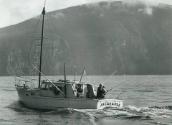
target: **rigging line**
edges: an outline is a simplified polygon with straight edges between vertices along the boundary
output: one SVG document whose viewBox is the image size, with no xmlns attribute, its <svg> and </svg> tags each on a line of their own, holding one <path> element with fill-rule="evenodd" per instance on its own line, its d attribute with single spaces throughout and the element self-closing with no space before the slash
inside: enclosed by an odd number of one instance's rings
<svg viewBox="0 0 172 125">
<path fill-rule="evenodd" d="M 44 33 L 44 38 L 48 39 L 48 37 L 49 37 L 53 37 L 51 35 L 53 34 L 51 33 L 56 33 L 52 31 L 54 30 L 51 29 L 53 29 L 55 25 L 54 24 L 51 28 L 52 23 L 48 21 L 50 21 L 52 20 L 48 18 L 48 17 L 52 15 L 49 14 L 45 17 L 46 22 L 45 20 L 45 25 L 46 23 L 45 28 L 45 30 L 49 31 Z M 47 21 L 46 18 L 46 17 L 47 17 Z M 45 43 L 46 45 L 46 40 Z M 48 33 L 50 34 L 47 34 Z M 49 36 L 49 35 L 50 35 L 50 36 Z"/>
<path fill-rule="evenodd" d="M 34 67 L 37 71 L 41 73 L 45 79 L 51 83 L 54 87 L 64 95 L 65 95 L 56 85 L 47 78 L 46 78 L 45 74 L 44 74 L 40 71 L 38 71 L 40 70 L 36 68 L 38 67 Z"/>
<path fill-rule="evenodd" d="M 84 68 L 80 78 L 79 83 L 81 83 L 83 76 L 85 72 L 85 65 Z"/>
<path fill-rule="evenodd" d="M 40 53 L 39 58 L 40 56 L 39 61 L 39 72 L 40 70 L 39 74 L 39 78 L 38 76 L 39 80 L 38 78 L 39 82 L 38 86 L 40 89 L 41 82 L 41 78 L 42 64 L 42 56 L 43 58 L 42 53 L 43 49 L 43 45 L 44 37 L 43 39 L 44 35 L 44 28 L 45 16 L 46 12 L 45 11 L 45 6 L 42 11 L 42 21 L 41 34 L 41 40 Z"/>
<path fill-rule="evenodd" d="M 33 34 L 33 37 L 36 37 L 34 35 L 36 35 L 34 34 L 38 32 L 36 31 L 38 28 L 40 22 L 41 16 L 39 16 L 39 20 L 37 21 L 36 22 L 34 26 L 34 28 L 32 32 Z M 34 40 L 33 39 L 29 40 L 31 41 L 31 46 L 34 42 Z M 30 53 L 32 48 L 32 46 L 30 49 Z M 30 55 L 31 57 L 31 52 Z"/>
<path fill-rule="evenodd" d="M 56 32 L 52 32 L 54 31 L 51 29 L 55 28 L 50 26 L 52 25 L 51 22 L 48 22 L 52 20 L 51 19 L 47 19 L 45 22 L 46 26 L 45 24 L 45 30 L 47 30 L 47 32 L 44 32 L 44 37 L 45 35 L 44 39 L 46 36 L 46 39 L 49 39 L 49 37 L 53 38 L 52 35 L 52 34 Z M 48 51 L 49 51 L 49 45 L 48 43 L 53 43 L 54 42 L 51 38 L 49 42 L 49 40 L 45 41 L 44 42 L 44 47 L 47 47 L 48 49 L 45 50 Z M 47 59 L 51 56 L 46 56 L 45 55 L 44 60 L 49 60 Z M 45 18 L 46 20 L 46 17 L 50 16 L 50 14 L 48 14 Z M 48 63 L 45 61 L 44 61 L 44 64 Z M 43 67 L 44 69 L 45 65 L 43 65 Z M 44 51 L 44 53 L 45 53 L 45 52 Z"/>
<path fill-rule="evenodd" d="M 21 71 L 17 71 L 16 69 L 15 74 L 20 74 L 20 76 L 23 75 L 25 75 L 22 70 L 21 66 L 19 64 L 18 67 L 20 69 L 17 69 Z M 36 31 L 36 27 L 40 21 L 40 17 L 37 23 L 37 20 L 34 26 L 34 29 L 29 32 L 34 32 Z M 31 46 L 33 44 L 33 40 L 28 40 L 31 41 Z M 29 52 L 28 55 L 29 59 L 31 55 L 30 54 Z M 17 58 L 17 61 L 20 62 L 19 58 Z M 30 49 L 27 49 L 31 51 L 31 47 Z M 35 25 L 36 25 L 36 26 L 35 27 Z M 31 33 L 29 33 L 29 34 L 30 34 Z"/>
<path fill-rule="evenodd" d="M 45 24 L 44 28 L 45 26 L 44 31 L 45 31 L 44 34 L 44 47 L 43 45 L 44 49 L 44 52 L 41 54 L 44 55 L 44 61 L 42 65 L 42 69 L 45 69 L 46 65 L 50 63 L 46 60 L 50 60 L 48 59 L 52 57 L 51 56 L 47 56 L 48 52 L 49 54 L 50 50 L 49 47 L 51 43 L 53 43 L 55 42 L 51 39 L 49 41 L 49 38 L 53 38 L 51 35 L 53 35 L 51 34 L 55 32 L 52 31 L 53 27 L 52 29 L 50 24 L 52 24 L 48 21 L 52 19 L 48 19 L 46 20 L 47 15 L 45 18 L 46 22 L 45 20 Z M 46 41 L 45 39 L 46 37 Z M 47 54 L 45 54 L 46 52 Z"/>
<path fill-rule="evenodd" d="M 120 84 L 122 83 L 120 81 L 119 83 L 115 85 L 108 90 L 107 89 L 107 93 L 111 91 L 115 88 Z M 128 91 L 124 91 L 120 89 L 120 93 L 118 94 L 116 98 L 118 98 L 123 94 L 127 92 Z"/>
<path fill-rule="evenodd" d="M 41 16 L 40 15 L 38 16 L 38 21 L 36 21 L 36 23 L 32 25 L 34 26 L 33 30 L 31 31 L 34 38 L 35 33 L 37 33 L 37 31 L 36 31 L 38 29 L 39 23 L 41 19 Z M 33 40 L 31 40 L 33 42 Z M 37 19 L 34 19 L 37 20 Z M 36 17 L 37 18 L 37 17 Z"/>
<path fill-rule="evenodd" d="M 116 97 L 118 100 L 120 98 L 122 94 L 126 93 L 128 91 L 121 91 Z"/>
<path fill-rule="evenodd" d="M 51 34 L 54 33 L 52 32 L 52 28 L 50 27 L 51 25 L 49 25 L 49 20 L 52 20 L 48 18 L 49 14 L 47 14 L 47 16 L 45 18 L 46 21 L 45 21 L 45 31 L 48 31 L 44 33 L 44 37 L 46 37 L 46 39 L 49 39 L 49 37 L 51 37 L 52 38 Z M 47 46 L 48 45 L 47 42 L 49 43 L 49 41 L 48 40 L 44 42 L 44 46 Z M 46 18 L 47 17 L 47 18 Z M 49 35 L 50 35 L 50 36 Z M 51 40 L 51 39 L 50 40 Z"/>
<path fill-rule="evenodd" d="M 24 78 L 21 76 L 17 76 L 14 78 L 24 81 L 29 82 L 34 84 L 33 80 L 37 80 L 35 79 L 31 79 L 27 77 L 24 77 Z"/>
<path fill-rule="evenodd" d="M 38 80 L 33 78 L 22 76 L 15 76 L 15 78 L 22 79 L 23 80 L 27 80 L 31 82 L 31 81 L 36 80 Z"/>
<path fill-rule="evenodd" d="M 110 77 L 114 76 L 116 72 L 117 71 L 115 71 L 110 74 L 112 75 L 107 76 L 109 77 L 105 79 L 103 83 L 106 83 Z"/>
<path fill-rule="evenodd" d="M 108 90 L 108 92 L 113 90 L 115 88 L 120 84 L 122 83 L 120 81 L 119 83 L 115 85 Z"/>
<path fill-rule="evenodd" d="M 37 44 L 38 40 L 34 40 L 32 39 L 30 40 L 31 41 L 30 52 L 28 56 L 29 56 L 30 59 L 30 64 L 33 64 L 35 62 L 35 59 L 32 60 L 33 57 L 32 57 L 33 54 L 32 54 L 32 49 L 33 49 L 34 55 L 36 53 L 36 50 L 35 50 L 37 47 L 36 47 L 36 44 Z M 39 16 L 39 20 L 38 21 L 36 21 L 35 25 L 34 24 L 33 37 L 35 37 L 36 36 L 39 28 L 39 24 L 40 24 L 41 16 Z M 33 73 L 32 75 L 34 74 L 34 71 L 33 72 L 31 71 L 31 73 Z M 31 60 L 32 60 L 32 61 Z"/>
</svg>

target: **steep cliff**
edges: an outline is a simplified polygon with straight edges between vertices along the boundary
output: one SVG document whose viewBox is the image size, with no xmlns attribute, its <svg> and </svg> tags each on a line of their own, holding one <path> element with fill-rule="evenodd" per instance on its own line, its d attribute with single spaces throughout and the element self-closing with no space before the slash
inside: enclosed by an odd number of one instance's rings
<svg viewBox="0 0 172 125">
<path fill-rule="evenodd" d="M 169 5 L 148 6 L 141 4 L 131 5 L 121 2 L 101 2 L 92 4 L 78 6 L 47 13 L 45 21 L 45 34 L 43 58 L 43 72 L 48 75 L 63 74 L 63 63 L 66 62 L 67 66 L 67 70 L 70 75 L 76 70 L 79 74 L 84 65 L 85 66 L 88 74 L 102 75 L 107 75 L 112 73 L 119 74 L 172 74 L 172 9 Z M 6 75 L 8 74 L 12 75 L 16 74 L 21 75 L 33 75 L 33 64 L 36 65 L 36 57 L 39 53 L 39 49 L 41 24 L 40 19 L 42 17 L 36 17 L 19 24 L 0 29 L 0 75 Z"/>
</svg>

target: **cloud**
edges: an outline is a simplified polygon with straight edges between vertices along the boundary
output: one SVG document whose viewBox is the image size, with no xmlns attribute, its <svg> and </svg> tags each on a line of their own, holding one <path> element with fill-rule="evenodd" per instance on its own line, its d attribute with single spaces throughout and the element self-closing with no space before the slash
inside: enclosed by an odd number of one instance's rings
<svg viewBox="0 0 172 125">
<path fill-rule="evenodd" d="M 170 0 L 123 0 L 124 2 L 129 4 L 134 5 L 140 3 L 145 4 L 147 6 L 157 6 L 161 3 L 168 4 L 172 5 L 172 1 Z"/>
<path fill-rule="evenodd" d="M 152 15 L 153 13 L 153 7 L 158 6 L 161 4 L 165 4 L 172 5 L 172 1 L 170 0 L 123 0 L 125 4 L 126 2 L 127 5 L 134 6 L 138 4 L 142 4 L 146 6 L 143 8 L 141 8 L 137 11 L 144 13 L 145 14 Z"/>
<path fill-rule="evenodd" d="M 40 14 L 44 3 L 44 0 L 0 0 L 0 12 L 1 18 L 0 23 L 0 27 L 8 26 L 9 25 L 18 23 L 25 20 L 33 17 Z M 47 0 L 46 9 L 47 11 L 51 11 L 68 7 L 75 5 L 87 3 L 87 0 L 60 0 L 62 1 L 54 0 Z"/>
<path fill-rule="evenodd" d="M 144 7 L 146 8 L 142 8 L 138 9 L 138 12 L 141 12 L 145 14 L 152 15 L 153 13 L 153 8 L 149 7 Z"/>
<path fill-rule="evenodd" d="M 11 24 L 14 24 L 22 21 L 26 19 L 30 18 L 39 14 L 41 9 L 39 8 L 41 7 L 38 3 L 38 1 L 42 1 L 40 0 L 35 0 L 37 1 L 31 0 L 26 0 L 28 1 L 20 0 L 0 0 L 0 11 L 1 19 L 5 20 L 4 21 L 0 20 L 0 27 L 7 26 Z"/>
</svg>

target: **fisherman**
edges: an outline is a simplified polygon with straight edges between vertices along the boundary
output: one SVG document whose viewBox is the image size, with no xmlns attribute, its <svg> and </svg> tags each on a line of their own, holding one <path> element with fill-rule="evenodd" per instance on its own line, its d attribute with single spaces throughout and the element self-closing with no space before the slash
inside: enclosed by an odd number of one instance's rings
<svg viewBox="0 0 172 125">
<path fill-rule="evenodd" d="M 78 84 L 77 88 L 77 92 L 82 93 L 83 91 L 82 86 L 81 88 L 81 84 Z"/>
<path fill-rule="evenodd" d="M 78 84 L 77 87 L 77 97 L 80 97 L 82 95 L 83 91 L 81 84 Z"/>
<path fill-rule="evenodd" d="M 97 98 L 100 99 L 105 97 L 106 93 L 105 87 L 101 84 L 99 84 L 99 86 L 97 90 Z"/>
<path fill-rule="evenodd" d="M 105 88 L 105 86 L 103 86 L 102 89 L 102 97 L 104 98 L 107 92 Z"/>
</svg>

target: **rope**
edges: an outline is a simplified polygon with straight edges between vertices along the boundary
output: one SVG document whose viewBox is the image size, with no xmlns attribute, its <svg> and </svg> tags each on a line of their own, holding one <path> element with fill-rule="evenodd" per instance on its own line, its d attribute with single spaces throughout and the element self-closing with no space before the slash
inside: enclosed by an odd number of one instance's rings
<svg viewBox="0 0 172 125">
<path fill-rule="evenodd" d="M 52 82 L 47 78 L 44 76 L 43 76 L 46 80 L 50 82 L 54 87 L 64 95 L 64 93 Z M 36 68 L 38 67 L 34 67 L 35 69 L 43 75 L 45 75 L 43 73 L 39 71 L 40 70 Z"/>
<path fill-rule="evenodd" d="M 113 73 L 109 76 L 107 77 L 113 77 L 111 76 L 115 75 L 116 71 L 113 71 L 115 72 L 111 72 Z M 106 83 L 109 78 L 108 78 L 106 79 L 105 79 L 103 83 Z"/>
</svg>

